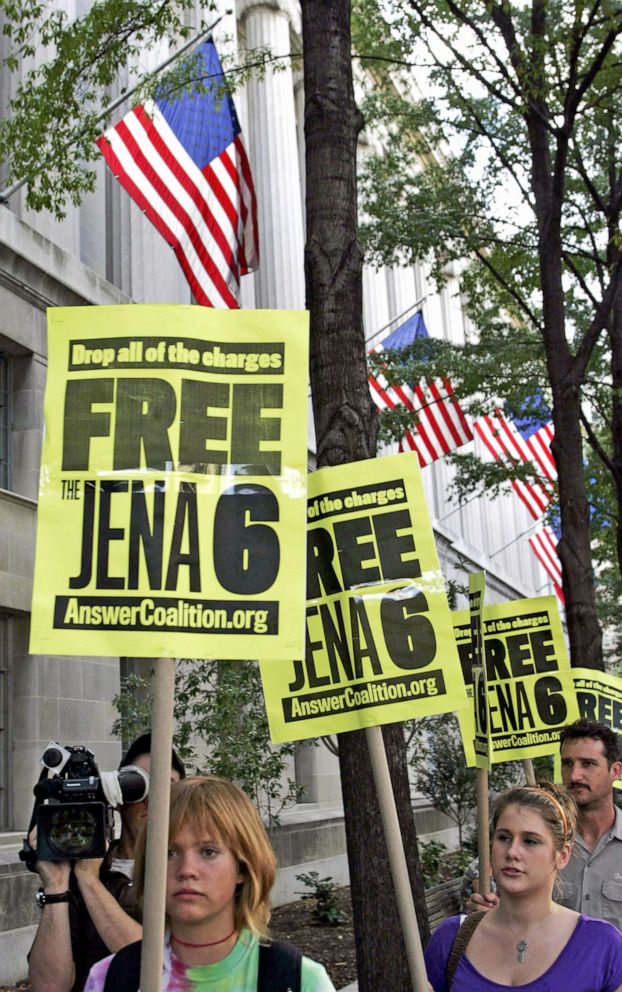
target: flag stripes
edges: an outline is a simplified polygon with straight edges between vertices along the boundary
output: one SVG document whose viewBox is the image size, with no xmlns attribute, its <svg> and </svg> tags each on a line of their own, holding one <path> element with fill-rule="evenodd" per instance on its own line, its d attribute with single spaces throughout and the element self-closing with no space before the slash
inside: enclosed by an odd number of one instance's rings
<svg viewBox="0 0 622 992">
<path fill-rule="evenodd" d="M 115 176 L 175 252 L 197 302 L 206 306 L 237 308 L 240 277 L 258 264 L 257 207 L 251 171 L 230 95 L 215 97 L 209 92 L 189 94 L 171 103 L 155 99 L 135 107 L 98 139 L 98 146 Z M 198 50 L 199 62 L 208 79 L 222 79 L 222 69 L 211 39 Z"/>
<path fill-rule="evenodd" d="M 198 302 L 204 305 L 236 308 L 239 282 L 237 251 L 243 220 L 236 203 L 237 192 L 229 171 L 217 161 L 206 168 L 205 176 L 191 160 L 169 127 L 156 105 L 151 101 L 143 107 L 136 107 L 97 141 L 103 155 L 120 182 L 174 250 Z M 247 189 L 241 200 L 248 216 L 247 198 L 253 194 Z M 230 146 L 223 155 L 237 157 L 237 148 Z"/>
<path fill-rule="evenodd" d="M 542 427 L 525 440 L 525 443 L 532 455 L 534 463 L 538 465 L 544 477 L 553 483 L 557 482 L 558 475 L 556 466 L 551 447 L 554 436 L 554 429 L 551 421 Z"/>
<path fill-rule="evenodd" d="M 473 435 L 467 419 L 456 398 L 448 379 L 427 381 L 423 379 L 416 385 L 400 384 L 390 385 L 382 371 L 378 370 L 368 378 L 373 401 L 379 410 L 393 410 L 402 407 L 413 414 L 414 424 L 405 432 L 398 449 L 416 451 L 421 467 L 425 466 L 471 440 Z M 401 332 L 401 328 L 372 350 L 371 354 L 380 355 L 385 349 L 384 345 Z M 417 336 L 428 336 L 422 319 L 418 313 L 417 333 L 412 335 L 412 341 Z M 411 342 L 402 342 L 402 347 Z"/>
<path fill-rule="evenodd" d="M 562 586 L 562 568 L 557 552 L 557 539 L 551 527 L 547 525 L 543 525 L 536 530 L 533 535 L 529 537 L 529 543 L 531 547 L 551 581 L 556 595 L 563 605 L 565 601 Z"/>
<path fill-rule="evenodd" d="M 422 380 L 415 386 L 403 383 L 389 384 L 381 363 L 369 377 L 371 395 L 379 411 L 404 409 L 412 415 L 414 423 L 405 433 L 399 444 L 399 451 L 410 450 L 417 452 L 422 468 L 473 438 L 471 425 L 460 406 L 448 379 L 430 381 Z M 517 426 L 503 415 L 500 409 L 493 414 L 479 418 L 472 426 L 492 458 L 510 467 L 520 464 L 529 465 L 535 476 L 529 480 L 512 480 L 513 489 L 535 520 L 541 522 L 556 492 L 558 475 L 552 451 L 554 432 L 553 423 L 546 423 L 528 436 L 520 432 Z M 564 603 L 561 565 L 557 553 L 557 540 L 551 527 L 541 524 L 528 542 L 550 579 L 559 602 Z M 418 338 L 428 336 L 422 314 L 420 310 L 405 321 L 370 352 L 378 362 L 384 351 L 407 348 Z"/>
<path fill-rule="evenodd" d="M 475 430 L 493 459 L 510 465 L 523 463 L 532 465 L 541 478 L 529 481 L 512 480 L 513 488 L 534 519 L 539 520 L 546 510 L 554 495 L 554 485 L 557 474 L 550 446 L 553 436 L 553 428 L 551 424 L 545 426 L 530 438 L 526 440 L 512 423 L 498 410 L 495 415 L 487 415 L 478 419 L 473 425 Z"/>
</svg>

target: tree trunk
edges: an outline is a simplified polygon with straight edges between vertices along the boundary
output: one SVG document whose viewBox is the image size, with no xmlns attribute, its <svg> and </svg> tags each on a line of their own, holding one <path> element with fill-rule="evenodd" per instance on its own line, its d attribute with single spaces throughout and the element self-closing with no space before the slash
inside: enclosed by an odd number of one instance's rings
<svg viewBox="0 0 622 992">
<path fill-rule="evenodd" d="M 553 394 L 553 420 L 555 435 L 552 447 L 558 473 L 559 499 L 562 532 L 558 552 L 561 563 L 571 662 L 573 666 L 603 670 L 602 635 L 598 619 L 591 548 L 589 512 L 583 465 L 581 427 L 581 385 L 578 359 L 572 356 L 566 338 L 561 258 L 561 193 L 557 203 L 545 211 L 540 206 L 536 188 L 536 209 L 540 231 L 539 252 L 544 321 L 543 334 L 548 374 Z M 551 200 L 558 199 L 553 192 Z"/>
<path fill-rule="evenodd" d="M 394 992 L 411 992 L 412 985 L 390 871 L 383 830 L 370 765 L 365 733 L 357 731 L 339 735 L 339 751 L 353 911 L 359 992 L 378 992 L 385 989 Z M 421 939 L 424 948 L 429 938 L 429 930 L 423 880 L 420 866 L 404 749 L 402 724 L 383 726 L 383 736 L 387 753 Z"/>
<path fill-rule="evenodd" d="M 562 569 L 571 662 L 573 666 L 603 670 L 602 647 L 602 636 L 597 614 L 591 550 L 589 514 L 582 460 L 582 441 L 580 431 L 580 387 L 571 379 L 557 378 L 549 360 L 549 374 L 553 388 L 554 401 L 553 418 L 555 437 L 552 448 L 557 463 L 562 536 L 558 548 Z"/>
<path fill-rule="evenodd" d="M 557 467 L 562 534 L 558 549 L 562 570 L 564 596 L 572 665 L 603 670 L 602 635 L 598 620 L 592 562 L 589 513 L 583 466 L 580 423 L 582 366 L 572 354 L 567 340 L 563 281 L 561 225 L 565 186 L 565 165 L 568 147 L 566 138 L 558 136 L 553 164 L 550 147 L 550 137 L 546 125 L 549 109 L 538 91 L 527 80 L 524 96 L 529 108 L 525 114 L 530 144 L 532 184 L 538 230 L 538 250 L 543 312 L 543 337 L 548 373 L 553 395 L 553 420 L 555 435 L 552 447 Z M 543 62 L 539 67 L 543 79 L 545 75 Z M 538 56 L 543 59 L 543 47 Z M 539 27 L 544 32 L 543 20 Z"/>
<path fill-rule="evenodd" d="M 351 72 L 349 1 L 302 0 L 304 47 L 307 241 L 305 251 L 306 293 L 311 319 L 310 366 L 318 465 L 335 465 L 376 455 L 377 416 L 369 392 L 362 315 L 362 253 L 357 236 L 356 144 L 363 121 L 354 101 Z"/>
<path fill-rule="evenodd" d="M 307 246 L 305 252 L 307 302 L 311 317 L 311 349 L 310 366 L 318 466 L 336 465 L 375 456 L 377 424 L 368 386 L 362 315 L 362 254 L 357 237 L 356 146 L 362 120 L 354 101 L 351 69 L 350 0 L 302 0 L 305 96 Z M 360 992 L 377 992 L 382 989 L 400 992 L 412 989 L 406 958 L 364 732 L 339 734 L 340 765 L 352 890 Z M 404 738 L 401 724 L 383 729 L 401 828 L 424 943 L 429 936 L 408 778 Z"/>
<path fill-rule="evenodd" d="M 618 294 L 613 312 L 610 339 L 612 356 L 611 361 L 612 383 L 613 390 L 612 401 L 611 429 L 612 433 L 612 472 L 617 501 L 618 514 L 616 524 L 616 547 L 619 572 L 622 577 L 622 294 Z"/>
<path fill-rule="evenodd" d="M 553 420 L 555 435 L 552 447 L 558 473 L 559 501 L 562 533 L 558 548 L 562 571 L 571 662 L 573 666 L 603 670 L 602 635 L 598 619 L 591 548 L 589 512 L 583 465 L 583 455 L 581 431 L 581 386 L 578 360 L 572 356 L 566 338 L 561 259 L 561 200 L 544 212 L 538 203 L 538 192 L 536 188 L 536 208 L 540 230 L 539 252 L 544 321 L 543 334 L 548 374 L 553 394 Z M 542 213 L 548 213 L 548 219 L 542 220 Z"/>
</svg>

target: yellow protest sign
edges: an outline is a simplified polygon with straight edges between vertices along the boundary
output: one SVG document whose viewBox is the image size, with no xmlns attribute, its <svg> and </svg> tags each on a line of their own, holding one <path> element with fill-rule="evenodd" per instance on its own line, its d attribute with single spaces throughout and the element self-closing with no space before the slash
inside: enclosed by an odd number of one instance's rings
<svg viewBox="0 0 622 992">
<path fill-rule="evenodd" d="M 226 658 L 289 657 L 301 650 L 305 603 L 304 594 L 308 319 L 305 312 L 269 311 L 224 311 L 192 306 L 131 306 L 63 308 L 49 310 L 49 357 L 30 649 L 32 653 Z"/>
<path fill-rule="evenodd" d="M 486 583 L 485 572 L 479 572 L 469 574 L 469 614 L 471 641 L 471 654 L 473 661 L 473 687 L 474 749 L 476 766 L 481 769 L 489 770 L 492 758 L 492 748 L 489 727 L 487 680 L 483 634 L 483 615 Z"/>
<path fill-rule="evenodd" d="M 488 710 L 488 723 L 492 745 L 492 761 L 497 762 L 528 758 L 551 753 L 558 745 L 560 730 L 579 716 L 558 609 L 554 597 L 540 597 L 488 605 L 484 607 L 484 640 L 486 659 Z M 469 697 L 473 695 L 471 635 L 469 611 L 464 610 L 453 613 L 456 641 Z M 458 713 L 468 766 L 476 765 L 473 741 L 475 728 L 472 707 Z"/>
<path fill-rule="evenodd" d="M 260 665 L 272 738 L 276 741 L 296 740 L 449 711 L 468 704 L 452 633 L 451 619 L 422 486 L 418 461 L 415 454 L 404 454 L 321 470 L 309 476 L 307 578 L 306 653 L 304 659 Z"/>
<path fill-rule="evenodd" d="M 622 733 L 622 678 L 591 669 L 573 668 L 572 673 L 577 700 L 580 718 L 601 723 L 618 733 Z"/>
<path fill-rule="evenodd" d="M 603 724 L 617 733 L 622 735 L 622 678 L 592 669 L 572 668 L 572 677 L 577 699 L 579 718 Z M 555 756 L 554 769 L 556 782 L 561 782 L 561 765 L 559 751 Z M 618 780 L 614 783 L 614 788 L 622 789 L 622 781 Z"/>
</svg>

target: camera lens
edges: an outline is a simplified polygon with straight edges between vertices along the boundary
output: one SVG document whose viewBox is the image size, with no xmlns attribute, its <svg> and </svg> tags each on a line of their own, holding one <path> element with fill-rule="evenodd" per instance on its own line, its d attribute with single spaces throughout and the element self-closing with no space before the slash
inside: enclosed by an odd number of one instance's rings
<svg viewBox="0 0 622 992">
<path fill-rule="evenodd" d="M 84 856 L 93 846 L 98 834 L 97 822 L 92 813 L 87 810 L 73 807 L 51 815 L 48 831 L 48 840 L 50 845 L 55 852 L 69 859 Z"/>
</svg>

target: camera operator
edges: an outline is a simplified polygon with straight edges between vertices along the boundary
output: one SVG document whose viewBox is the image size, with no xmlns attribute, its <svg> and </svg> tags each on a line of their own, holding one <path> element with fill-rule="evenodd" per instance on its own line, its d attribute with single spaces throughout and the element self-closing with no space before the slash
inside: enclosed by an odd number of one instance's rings
<svg viewBox="0 0 622 992">
<path fill-rule="evenodd" d="M 133 894 L 133 859 L 137 837 L 146 820 L 148 799 L 118 806 L 121 819 L 121 836 L 109 848 L 104 859 L 83 859 L 70 862 L 36 861 L 35 868 L 41 879 L 43 891 L 41 919 L 29 957 L 29 979 L 35 992 L 81 992 L 92 964 L 142 937 L 142 927 L 134 917 Z M 119 767 L 136 766 L 150 772 L 151 733 L 145 733 L 133 742 Z M 171 782 L 185 777 L 185 768 L 177 753 L 172 752 Z M 29 841 L 34 847 L 34 837 Z"/>
</svg>

